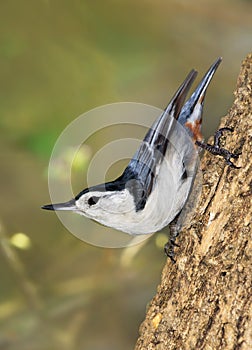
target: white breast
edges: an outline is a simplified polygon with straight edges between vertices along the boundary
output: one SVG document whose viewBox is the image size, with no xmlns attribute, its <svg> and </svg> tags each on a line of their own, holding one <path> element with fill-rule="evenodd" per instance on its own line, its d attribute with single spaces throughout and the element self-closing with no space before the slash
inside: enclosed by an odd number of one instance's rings
<svg viewBox="0 0 252 350">
<path fill-rule="evenodd" d="M 148 199 L 144 209 L 138 212 L 131 212 L 127 219 L 127 223 L 125 222 L 122 224 L 120 229 L 130 234 L 136 235 L 139 234 L 149 234 L 160 230 L 171 222 L 181 210 L 184 205 L 189 193 L 191 185 L 191 180 L 188 178 L 182 185 L 180 180 L 167 162 L 163 162 L 156 180 L 156 183 L 154 189 Z"/>
</svg>

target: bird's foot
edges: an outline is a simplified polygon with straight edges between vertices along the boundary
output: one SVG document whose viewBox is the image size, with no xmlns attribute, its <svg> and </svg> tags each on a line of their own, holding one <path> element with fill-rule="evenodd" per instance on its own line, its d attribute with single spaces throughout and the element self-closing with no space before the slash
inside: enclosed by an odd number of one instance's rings
<svg viewBox="0 0 252 350">
<path fill-rule="evenodd" d="M 237 159 L 241 153 L 235 154 L 220 146 L 220 140 L 224 132 L 224 131 L 228 131 L 232 132 L 235 131 L 231 128 L 225 127 L 216 131 L 214 137 L 214 144 L 212 145 L 200 141 L 196 141 L 196 145 L 208 151 L 214 155 L 218 155 L 224 158 L 227 164 L 232 167 L 237 169 L 242 168 L 237 166 L 231 161 L 231 158 Z"/>
<path fill-rule="evenodd" d="M 164 249 L 166 255 L 171 259 L 172 263 L 176 263 L 176 261 L 174 257 L 175 256 L 174 247 L 179 247 L 179 245 L 175 243 L 175 241 L 171 239 L 169 239 L 169 241 L 165 244 Z"/>
<path fill-rule="evenodd" d="M 175 263 L 176 261 L 174 257 L 175 255 L 174 248 L 179 246 L 180 245 L 176 244 L 176 239 L 179 233 L 179 230 L 177 224 L 177 220 L 174 220 L 169 226 L 170 230 L 169 239 L 167 243 L 165 244 L 164 249 L 165 254 L 171 259 L 172 263 Z"/>
</svg>

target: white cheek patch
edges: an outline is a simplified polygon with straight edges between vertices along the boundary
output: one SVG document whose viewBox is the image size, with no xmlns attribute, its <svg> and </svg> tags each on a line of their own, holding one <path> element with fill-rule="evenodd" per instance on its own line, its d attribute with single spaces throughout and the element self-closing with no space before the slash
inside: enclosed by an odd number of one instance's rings
<svg viewBox="0 0 252 350">
<path fill-rule="evenodd" d="M 109 214 L 114 215 L 119 214 L 121 215 L 133 211 L 135 212 L 135 206 L 134 201 L 132 196 L 126 188 L 125 190 L 116 192 L 112 192 L 107 195 L 106 195 L 99 200 L 98 204 L 100 208 L 100 209 Z"/>
<path fill-rule="evenodd" d="M 76 206 L 78 210 L 78 213 L 94 219 L 101 222 L 101 218 L 109 222 L 116 218 L 116 222 L 117 221 L 123 220 L 123 216 L 131 212 L 135 212 L 135 207 L 134 200 L 132 196 L 126 188 L 125 190 L 112 192 L 93 192 L 92 195 L 85 195 L 79 198 L 76 202 Z M 90 197 L 94 197 L 97 203 L 92 205 L 89 204 L 89 200 L 91 203 Z"/>
</svg>

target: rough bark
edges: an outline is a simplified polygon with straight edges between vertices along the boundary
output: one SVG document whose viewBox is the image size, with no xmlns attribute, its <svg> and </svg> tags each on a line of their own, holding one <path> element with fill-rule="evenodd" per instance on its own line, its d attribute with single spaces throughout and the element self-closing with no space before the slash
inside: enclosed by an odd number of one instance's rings
<svg viewBox="0 0 252 350">
<path fill-rule="evenodd" d="M 161 283 L 158 288 L 157 293 L 149 305 L 146 317 L 140 328 L 140 335 L 134 350 L 203 349 L 252 349 L 252 227 L 251 223 L 252 205 L 251 201 L 252 187 L 252 53 L 243 62 L 237 84 L 234 103 L 227 116 L 222 119 L 220 127 L 226 126 L 234 128 L 235 132 L 225 134 L 225 148 L 243 154 L 234 162 L 242 169 L 234 169 L 226 165 L 223 159 L 206 153 L 202 159 L 203 183 L 203 189 L 198 208 L 189 228 L 181 232 L 177 242 L 181 248 L 176 248 L 176 265 L 168 259 L 162 273 Z"/>
</svg>

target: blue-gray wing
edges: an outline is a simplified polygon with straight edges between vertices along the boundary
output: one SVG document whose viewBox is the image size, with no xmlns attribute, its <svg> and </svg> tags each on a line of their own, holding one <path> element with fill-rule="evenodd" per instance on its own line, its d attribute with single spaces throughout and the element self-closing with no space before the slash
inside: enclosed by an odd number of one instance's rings
<svg viewBox="0 0 252 350">
<path fill-rule="evenodd" d="M 136 206 L 136 210 L 140 210 L 144 208 L 146 202 L 149 196 L 152 191 L 160 164 L 163 158 L 166 154 L 167 149 L 171 135 L 176 128 L 176 120 L 179 115 L 189 89 L 197 74 L 193 69 L 179 88 L 166 108 L 148 131 L 143 141 L 127 167 L 124 174 L 125 178 L 131 178 L 130 185 L 128 187 L 134 197 Z"/>
</svg>

